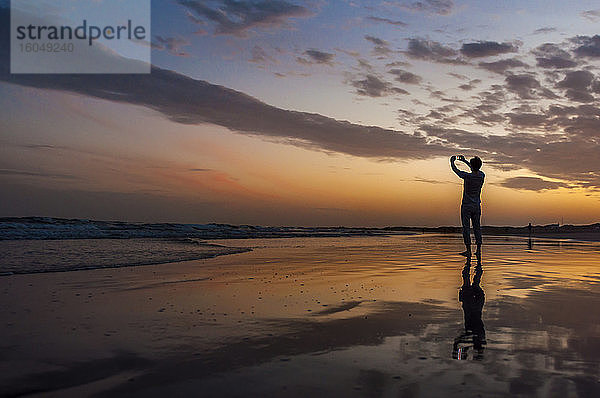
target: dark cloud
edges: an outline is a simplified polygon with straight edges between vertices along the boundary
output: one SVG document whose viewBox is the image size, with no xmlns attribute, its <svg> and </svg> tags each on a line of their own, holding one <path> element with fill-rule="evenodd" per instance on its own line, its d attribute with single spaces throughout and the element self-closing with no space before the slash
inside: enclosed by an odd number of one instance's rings
<svg viewBox="0 0 600 398">
<path fill-rule="evenodd" d="M 419 76 L 410 72 L 400 69 L 392 69 L 388 71 L 390 72 L 389 73 L 395 76 L 395 80 L 402 83 L 411 84 L 419 84 L 422 80 L 423 79 Z"/>
<path fill-rule="evenodd" d="M 418 38 L 409 39 L 408 46 L 406 53 L 410 58 L 425 60 L 442 63 L 455 64 L 465 64 L 465 61 L 454 58 L 458 53 L 457 51 L 451 48 L 434 41 Z"/>
<path fill-rule="evenodd" d="M 455 124 L 457 120 L 456 116 L 452 115 L 453 111 L 459 107 L 454 104 L 448 104 L 431 110 L 427 115 L 414 118 L 412 123 L 420 125 L 424 123 L 429 123 L 433 122 L 439 125 L 440 124 L 450 125 Z"/>
<path fill-rule="evenodd" d="M 474 89 L 475 88 L 477 84 L 481 83 L 481 80 L 479 79 L 472 79 L 474 80 L 470 80 L 468 83 L 460 85 L 459 88 L 465 91 L 469 91 Z"/>
<path fill-rule="evenodd" d="M 461 80 L 468 80 L 470 79 L 466 76 L 461 74 L 459 74 L 452 72 L 450 72 L 446 73 L 450 76 L 454 77 Z"/>
<path fill-rule="evenodd" d="M 411 65 L 410 63 L 403 61 L 395 61 L 393 62 L 388 63 L 384 66 L 391 68 L 396 67 L 410 67 Z"/>
<path fill-rule="evenodd" d="M 106 100 L 143 106 L 156 110 L 175 122 L 186 124 L 216 124 L 241 133 L 266 137 L 294 145 L 319 150 L 345 153 L 356 156 L 383 158 L 424 158 L 445 154 L 447 150 L 439 145 L 427 143 L 424 138 L 401 132 L 372 126 L 364 126 L 337 120 L 317 114 L 289 111 L 268 105 L 242 93 L 220 86 L 187 77 L 174 72 L 153 67 L 150 75 L 10 75 L 6 65 L 0 73 L 0 80 L 18 85 L 76 93 Z M 395 88 L 373 76 L 357 83 L 357 90 L 363 90 L 365 95 L 378 96 L 395 93 L 406 94 L 404 90 Z"/>
<path fill-rule="evenodd" d="M 515 44 L 511 43 L 500 43 L 492 41 L 481 41 L 473 43 L 466 43 L 462 45 L 460 52 L 465 56 L 471 58 L 487 57 L 492 56 L 498 55 L 506 53 L 517 52 L 518 48 Z"/>
<path fill-rule="evenodd" d="M 74 180 L 79 179 L 77 176 L 68 174 L 53 173 L 45 172 L 33 171 L 10 169 L 0 169 L 0 176 L 8 176 L 17 177 L 20 179 L 24 177 L 30 177 L 48 179 L 61 179 Z"/>
<path fill-rule="evenodd" d="M 577 66 L 577 62 L 574 61 L 569 53 L 553 43 L 546 43 L 539 46 L 531 52 L 536 56 L 537 65 L 543 68 L 554 69 L 558 69 L 571 68 Z"/>
<path fill-rule="evenodd" d="M 399 26 L 403 27 L 407 26 L 407 24 L 401 21 L 397 20 L 392 20 L 388 18 L 384 18 L 373 16 L 369 16 L 365 18 L 367 19 L 367 20 L 379 23 L 384 23 L 389 24 L 395 26 Z"/>
<path fill-rule="evenodd" d="M 371 72 L 373 71 L 373 67 L 366 59 L 360 58 L 358 60 L 357 58 L 358 68 L 359 69 L 363 71 Z"/>
<path fill-rule="evenodd" d="M 165 37 L 157 35 L 152 43 L 152 48 L 168 51 L 171 54 L 176 56 L 185 57 L 189 56 L 189 53 L 185 52 L 181 48 L 189 45 L 190 44 L 188 40 L 180 37 Z"/>
<path fill-rule="evenodd" d="M 251 53 L 251 57 L 249 60 L 249 62 L 261 64 L 276 64 L 277 60 L 269 55 L 263 48 L 257 45 L 252 48 Z"/>
<path fill-rule="evenodd" d="M 532 74 L 522 74 L 516 75 L 508 75 L 505 80 L 507 90 L 515 93 L 522 99 L 536 99 L 543 98 L 554 99 L 558 98 L 552 91 L 542 86 L 538 80 Z"/>
<path fill-rule="evenodd" d="M 571 68 L 577 66 L 576 62 L 568 59 L 557 57 L 551 57 L 549 58 L 536 58 L 537 65 L 543 68 L 559 69 L 566 68 Z"/>
<path fill-rule="evenodd" d="M 492 62 L 480 62 L 478 65 L 479 67 L 490 71 L 496 73 L 500 74 L 504 74 L 507 70 L 521 67 L 526 68 L 530 67 L 525 63 L 515 58 L 511 58 Z"/>
<path fill-rule="evenodd" d="M 424 1 L 404 2 L 397 5 L 403 8 L 417 12 L 424 12 L 430 14 L 447 15 L 451 14 L 454 8 L 454 2 L 451 0 L 422 0 Z"/>
<path fill-rule="evenodd" d="M 535 113 L 525 112 L 521 115 L 516 112 L 508 115 L 516 127 L 520 126 L 532 129 L 532 133 L 517 131 L 505 135 L 483 134 L 457 129 L 448 128 L 438 125 L 421 125 L 420 129 L 427 134 L 430 140 L 448 146 L 454 145 L 457 149 L 474 152 L 482 157 L 487 164 L 493 163 L 496 168 L 508 169 L 525 168 L 545 178 L 569 181 L 572 187 L 600 189 L 600 157 L 596 156 L 600 148 L 600 143 L 597 137 L 600 130 L 600 108 L 588 104 L 576 106 L 561 106 L 555 105 Z"/>
<path fill-rule="evenodd" d="M 537 191 L 550 190 L 557 189 L 561 187 L 570 187 L 566 183 L 550 181 L 537 177 L 532 177 L 520 176 L 518 177 L 513 177 L 503 180 L 499 185 L 509 188 L 523 190 Z"/>
<path fill-rule="evenodd" d="M 574 49 L 574 54 L 580 57 L 584 57 L 595 58 L 600 57 L 600 35 L 596 35 L 592 37 L 588 36 L 578 36 L 570 40 L 579 46 Z"/>
<path fill-rule="evenodd" d="M 492 85 L 489 90 L 480 92 L 478 96 L 480 102 L 477 106 L 472 106 L 465 110 L 461 117 L 468 117 L 473 119 L 475 123 L 482 126 L 489 127 L 502 122 L 506 119 L 504 115 L 498 111 L 506 102 L 505 91 L 503 87 L 499 85 Z"/>
<path fill-rule="evenodd" d="M 600 18 L 600 9 L 595 9 L 597 10 L 589 10 L 581 12 L 580 15 L 584 18 L 589 20 L 593 22 L 597 22 Z"/>
<path fill-rule="evenodd" d="M 543 34 L 552 33 L 557 31 L 557 29 L 553 27 L 543 27 L 538 29 L 537 29 L 532 33 L 535 34 Z"/>
<path fill-rule="evenodd" d="M 406 124 L 408 125 L 413 123 L 416 117 L 417 119 L 418 115 L 418 114 L 412 111 L 407 110 L 403 109 L 400 109 L 396 112 L 398 112 L 398 119 L 402 124 Z"/>
<path fill-rule="evenodd" d="M 592 90 L 592 83 L 594 79 L 594 75 L 590 72 L 586 70 L 581 70 L 579 71 L 574 71 L 566 73 L 565 78 L 561 81 L 557 83 L 556 87 L 567 89 L 566 96 L 571 100 L 579 102 L 590 102 L 594 101 L 594 96 L 588 92 Z"/>
<path fill-rule="evenodd" d="M 529 128 L 538 129 L 544 126 L 547 122 L 547 117 L 545 114 L 527 113 L 509 113 L 505 115 L 508 116 L 510 121 L 510 124 L 516 127 L 523 128 Z"/>
<path fill-rule="evenodd" d="M 303 54 L 309 58 L 298 57 L 297 60 L 299 63 L 306 64 L 323 64 L 332 65 L 333 59 L 335 58 L 335 54 L 321 51 L 314 49 L 308 49 Z"/>
<path fill-rule="evenodd" d="M 224 0 L 203 1 L 199 0 L 178 0 L 179 4 L 184 6 L 198 17 L 207 20 L 215 25 L 215 34 L 225 34 L 239 36 L 244 36 L 249 29 L 260 27 L 277 27 L 286 24 L 289 18 L 309 16 L 313 13 L 306 8 L 283 0 L 254 0 L 246 1 Z"/>
<path fill-rule="evenodd" d="M 374 44 L 375 46 L 373 50 L 373 55 L 378 56 L 386 56 L 393 51 L 389 48 L 389 43 L 386 41 L 382 39 L 368 35 L 365 35 L 365 39 L 370 42 Z"/>
<path fill-rule="evenodd" d="M 511 75 L 506 77 L 506 84 L 508 90 L 516 93 L 523 99 L 528 99 L 537 98 L 534 94 L 536 89 L 541 87 L 539 81 L 532 76 L 527 74 L 522 74 L 520 75 Z"/>
<path fill-rule="evenodd" d="M 318 114 L 286 110 L 269 105 L 243 93 L 156 67 L 147 75 L 21 75 L 9 73 L 9 45 L 5 41 L 0 47 L 0 81 L 21 86 L 67 92 L 115 102 L 142 106 L 159 112 L 174 122 L 188 124 L 212 124 L 222 126 L 240 134 L 252 135 L 311 149 L 379 159 L 425 159 L 437 156 L 445 156 L 459 149 L 479 154 L 486 163 L 505 168 L 525 167 L 543 178 L 570 181 L 576 186 L 600 189 L 600 143 L 598 139 L 600 128 L 600 109 L 594 105 L 565 106 L 553 105 L 544 110 L 519 107 L 507 114 L 501 110 L 507 101 L 505 94 L 510 91 L 522 97 L 549 97 L 534 75 L 521 74 L 506 76 L 505 85 L 492 85 L 488 90 L 478 93 L 481 103 L 460 117 L 472 116 L 478 123 L 499 124 L 508 120 L 513 127 L 525 127 L 532 130 L 539 126 L 538 131 L 512 132 L 502 135 L 446 128 L 443 121 L 453 117 L 451 108 L 428 110 L 430 118 L 437 118 L 441 123 L 420 126 L 416 134 L 341 121 Z M 359 94 L 377 97 L 407 93 L 375 75 L 369 73 L 365 78 L 351 82 Z M 585 87 L 588 93 L 596 90 L 595 79 L 589 85 L 584 75 L 565 76 L 559 89 L 568 91 Z M 8 24 L 0 24 L 0 40 L 8 40 Z M 414 120 L 420 116 L 408 112 L 399 115 L 408 120 Z M 423 105 L 418 99 L 413 103 Z M 532 107 L 540 106 L 532 102 Z"/>
<path fill-rule="evenodd" d="M 376 45 L 381 46 L 387 46 L 388 44 L 388 42 L 382 39 L 368 35 L 364 35 L 366 40 L 371 42 Z"/>
<path fill-rule="evenodd" d="M 588 90 L 590 87 L 595 76 L 590 72 L 586 70 L 567 72 L 564 79 L 557 84 L 557 87 L 578 90 Z"/>
<path fill-rule="evenodd" d="M 150 74 L 63 74 L 57 75 L 35 74 L 11 74 L 9 58 L 9 24 L 0 23 L 0 83 L 71 93 L 109 101 L 146 107 L 160 113 L 173 122 L 192 125 L 199 124 L 214 124 L 238 133 L 260 137 L 314 150 L 343 153 L 355 156 L 377 158 L 400 158 L 421 159 L 448 154 L 446 148 L 438 144 L 428 143 L 424 137 L 374 126 L 366 126 L 335 119 L 318 114 L 282 109 L 265 103 L 238 91 L 153 66 Z M 383 82 L 382 92 L 405 94 L 406 92 Z M 379 79 L 367 78 L 364 87 L 367 91 L 376 89 Z M 7 21 L 10 15 L 7 9 L 0 8 L 0 21 Z"/>
<path fill-rule="evenodd" d="M 370 74 L 362 80 L 358 80 L 352 81 L 352 85 L 356 88 L 356 93 L 360 95 L 372 97 L 381 97 L 386 96 L 392 94 L 409 94 L 407 91 L 400 88 L 395 87 L 390 83 L 383 80 L 374 75 Z"/>
<path fill-rule="evenodd" d="M 567 98 L 573 101 L 585 103 L 593 102 L 595 100 L 594 96 L 587 92 L 578 90 L 568 89 L 565 94 Z"/>
</svg>

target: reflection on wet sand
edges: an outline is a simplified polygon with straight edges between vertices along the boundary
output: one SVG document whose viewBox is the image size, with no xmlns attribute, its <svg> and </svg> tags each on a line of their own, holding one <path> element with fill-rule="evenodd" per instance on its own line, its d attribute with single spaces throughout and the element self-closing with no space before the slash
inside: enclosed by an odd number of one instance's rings
<svg viewBox="0 0 600 398">
<path fill-rule="evenodd" d="M 3 356 L 0 365 L 0 396 L 16 396 L 36 393 L 57 396 L 236 396 L 436 396 L 453 397 L 478 396 L 600 396 L 600 313 L 594 309 L 600 307 L 600 245 L 595 243 L 558 242 L 536 239 L 534 251 L 527 248 L 527 238 L 487 238 L 483 266 L 466 264 L 455 254 L 462 243 L 459 236 L 424 235 L 409 237 L 318 238 L 226 241 L 227 245 L 252 246 L 255 251 L 208 260 L 148 267 L 123 268 L 67 273 L 22 275 L 0 278 L 0 339 Z M 481 286 L 484 266 L 485 270 L 485 295 Z M 455 353 L 449 355 L 456 337 Z"/>
<path fill-rule="evenodd" d="M 462 272 L 463 283 L 459 292 L 459 300 L 462 304 L 462 308 L 464 313 L 464 331 L 459 336 L 455 338 L 453 346 L 452 357 L 458 360 L 464 360 L 468 359 L 469 353 L 469 348 L 473 349 L 472 359 L 479 360 L 483 359 L 483 355 L 486 344 L 485 329 L 482 319 L 482 312 L 485 301 L 485 294 L 480 285 L 481 279 L 483 272 L 480 254 L 477 259 L 477 264 L 472 282 L 470 277 L 471 269 L 471 258 L 468 258 Z"/>
</svg>

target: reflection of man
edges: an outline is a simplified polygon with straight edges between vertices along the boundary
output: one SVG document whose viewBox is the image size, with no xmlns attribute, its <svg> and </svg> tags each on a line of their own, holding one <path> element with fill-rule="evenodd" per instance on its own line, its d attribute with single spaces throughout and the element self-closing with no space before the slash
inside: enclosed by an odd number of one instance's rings
<svg viewBox="0 0 600 398">
<path fill-rule="evenodd" d="M 468 259 L 462 273 L 463 279 L 463 284 L 460 289 L 459 294 L 459 300 L 462 304 L 464 315 L 464 319 L 465 331 L 455 339 L 453 347 L 453 358 L 461 360 L 467 359 L 468 349 L 472 346 L 474 350 L 474 359 L 483 359 L 484 346 L 486 345 L 485 330 L 482 318 L 482 311 L 485 301 L 485 294 L 480 286 L 480 282 L 483 273 L 480 261 L 475 269 L 475 273 L 472 284 L 470 281 L 470 259 Z"/>
<path fill-rule="evenodd" d="M 481 210 L 481 202 L 480 197 L 481 191 L 484 181 L 485 175 L 480 169 L 483 161 L 478 157 L 474 157 L 468 162 L 462 154 L 457 157 L 453 155 L 450 160 L 452 169 L 460 178 L 464 180 L 464 184 L 461 208 L 461 215 L 463 239 L 467 251 L 460 253 L 468 257 L 471 257 L 471 247 L 470 224 L 472 221 L 477 247 L 477 255 L 479 256 L 481 252 L 482 238 L 480 222 Z M 472 172 L 469 173 L 459 170 L 454 163 L 457 159 L 468 165 Z"/>
</svg>

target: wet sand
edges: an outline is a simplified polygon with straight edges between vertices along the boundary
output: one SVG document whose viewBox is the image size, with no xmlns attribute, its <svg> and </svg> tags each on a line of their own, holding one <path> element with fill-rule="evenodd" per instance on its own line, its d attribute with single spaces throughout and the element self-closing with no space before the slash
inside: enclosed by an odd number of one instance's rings
<svg viewBox="0 0 600 398">
<path fill-rule="evenodd" d="M 480 285 L 485 296 L 482 311 L 486 345 L 473 348 L 473 333 L 466 334 L 464 303 L 459 301 L 459 291 L 464 285 L 461 240 L 458 236 L 421 235 L 417 236 L 271 239 L 213 241 L 228 246 L 251 247 L 254 251 L 215 258 L 159 265 L 0 277 L 0 320 L 0 396 L 85 396 L 304 396 L 311 394 L 322 396 L 597 396 L 600 392 L 600 260 L 600 243 L 534 240 L 530 247 L 526 239 L 515 237 L 486 237 Z M 471 281 L 475 273 L 475 261 L 468 274 Z"/>
</svg>

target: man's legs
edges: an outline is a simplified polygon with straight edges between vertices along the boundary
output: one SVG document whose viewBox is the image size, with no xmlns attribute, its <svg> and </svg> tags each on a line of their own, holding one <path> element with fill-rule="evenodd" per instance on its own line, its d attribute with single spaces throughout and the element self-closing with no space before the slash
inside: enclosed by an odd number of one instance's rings
<svg viewBox="0 0 600 398">
<path fill-rule="evenodd" d="M 471 219 L 472 221 L 477 248 L 476 254 L 479 256 L 481 252 L 482 240 L 482 235 L 480 222 L 481 212 L 481 206 L 476 206 L 471 213 Z"/>
<path fill-rule="evenodd" d="M 468 206 L 461 205 L 461 212 L 462 230 L 464 243 L 466 248 L 466 252 L 464 253 L 470 257 L 471 249 L 470 225 L 471 214 Z"/>
</svg>

